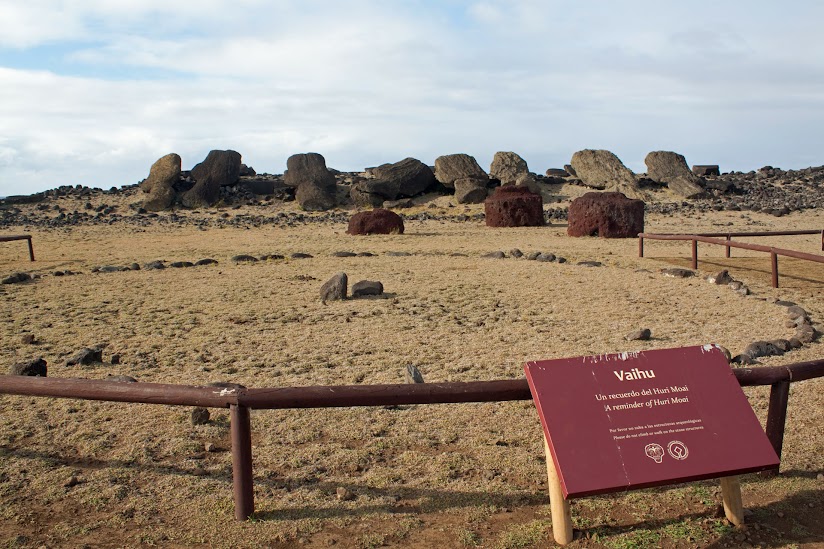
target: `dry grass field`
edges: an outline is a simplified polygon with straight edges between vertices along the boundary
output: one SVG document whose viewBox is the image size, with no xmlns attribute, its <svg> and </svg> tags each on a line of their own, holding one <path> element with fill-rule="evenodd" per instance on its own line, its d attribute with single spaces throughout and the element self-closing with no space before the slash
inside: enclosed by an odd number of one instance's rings
<svg viewBox="0 0 824 549">
<path fill-rule="evenodd" d="M 32 233 L 37 261 L 29 264 L 24 242 L 0 243 L 0 276 L 22 271 L 43 275 L 32 282 L 0 286 L 0 367 L 41 356 L 49 362 L 49 377 L 103 378 L 124 373 L 141 381 L 196 385 L 225 380 L 255 387 L 343 384 L 403 383 L 406 364 L 416 364 L 428 382 L 520 378 L 527 360 L 716 343 L 738 354 L 753 340 L 791 337 L 777 299 L 792 300 L 807 309 L 821 331 L 824 317 L 824 265 L 780 258 L 781 289 L 769 287 L 769 256 L 736 249 L 728 260 L 721 247 L 700 246 L 702 276 L 726 269 L 753 290 L 747 298 L 697 277 L 683 280 L 660 276 L 661 267 L 689 266 L 690 243 L 647 241 L 646 258 L 637 258 L 637 241 L 567 237 L 563 224 L 540 228 L 490 229 L 481 222 L 408 221 L 403 235 L 352 237 L 344 224 L 302 224 L 289 228 L 201 228 L 158 223 L 143 228 L 124 224 L 48 230 L 20 226 L 3 234 Z M 0 547 L 467 547 L 524 548 L 552 546 L 541 427 L 532 402 L 252 412 L 256 515 L 246 524 L 233 521 L 228 410 L 212 409 L 209 424 L 192 426 L 189 408 L 0 395 Z M 780 477 L 743 476 L 742 485 L 749 526 L 738 531 L 717 515 L 721 491 L 713 481 L 573 501 L 572 516 L 582 535 L 570 547 L 824 547 L 824 379 L 793 384 Z M 739 212 L 647 217 L 647 232 L 823 228 L 824 212 L 807 212 L 778 218 Z M 353 281 L 381 280 L 385 296 L 321 303 L 317 294 L 323 282 L 341 270 Z M 216 258 L 218 265 L 91 274 L 93 266 Z M 741 239 L 820 254 L 820 236 Z M 480 257 L 490 251 L 552 252 L 569 260 L 566 264 Z M 760 359 L 760 365 L 771 366 L 824 358 L 821 341 L 782 356 Z M 63 365 L 77 349 L 103 344 L 103 362 L 85 366 Z M 766 415 L 769 387 L 745 390 L 761 421 Z M 237 264 L 230 259 L 237 254 L 284 254 L 288 259 Z M 639 327 L 652 330 L 650 341 L 626 341 L 624 336 Z M 336 251 L 371 252 L 372 257 L 332 257 Z M 271 214 L 294 206 L 274 205 L 255 214 Z M 602 268 L 575 265 L 583 260 L 601 261 Z M 68 269 L 82 274 L 58 277 L 50 273 Z M 474 213 L 480 208 L 458 206 L 451 211 Z M 310 253 L 312 258 L 290 259 L 294 252 Z M 352 498 L 336 496 L 342 486 Z"/>
</svg>

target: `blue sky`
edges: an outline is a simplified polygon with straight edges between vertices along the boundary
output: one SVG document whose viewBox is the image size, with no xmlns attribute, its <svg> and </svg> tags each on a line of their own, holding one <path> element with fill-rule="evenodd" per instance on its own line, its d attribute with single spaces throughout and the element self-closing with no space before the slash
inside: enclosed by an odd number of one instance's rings
<svg viewBox="0 0 824 549">
<path fill-rule="evenodd" d="M 512 150 L 524 156 L 533 172 L 564 165 L 579 148 L 612 149 L 632 170 L 643 172 L 646 152 L 671 149 L 685 155 L 689 163 L 719 163 L 723 170 L 750 170 L 769 164 L 789 169 L 824 164 L 824 39 L 820 29 L 824 4 L 811 1 L 696 1 L 685 3 L 640 0 L 386 1 L 140 0 L 0 1 L 0 195 L 26 194 L 66 184 L 84 184 L 106 188 L 139 182 L 156 159 L 172 151 L 182 155 L 185 170 L 203 159 L 210 149 L 236 149 L 259 172 L 282 173 L 290 154 L 313 151 L 324 155 L 330 168 L 355 170 L 412 156 L 431 164 L 439 154 L 471 153 L 486 167 L 497 150 Z"/>
</svg>

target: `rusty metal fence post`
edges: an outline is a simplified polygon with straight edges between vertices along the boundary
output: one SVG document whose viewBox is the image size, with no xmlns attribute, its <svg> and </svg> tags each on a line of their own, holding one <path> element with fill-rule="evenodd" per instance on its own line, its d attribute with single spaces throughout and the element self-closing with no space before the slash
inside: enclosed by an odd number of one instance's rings
<svg viewBox="0 0 824 549">
<path fill-rule="evenodd" d="M 639 249 L 639 257 L 643 258 L 644 256 L 644 238 L 639 233 L 638 251 Z"/>
<path fill-rule="evenodd" d="M 778 269 L 778 256 L 776 252 L 771 250 L 770 255 L 771 253 L 771 263 L 772 285 L 773 288 L 779 288 L 778 274 L 779 276 Z"/>
<path fill-rule="evenodd" d="M 782 380 L 771 385 L 770 397 L 766 427 L 766 433 L 779 459 L 781 458 L 790 386 L 790 380 Z M 773 476 L 779 473 L 778 469 L 763 472 L 763 476 Z"/>
<path fill-rule="evenodd" d="M 233 488 L 235 507 L 235 518 L 239 521 L 246 521 L 254 512 L 254 497 L 251 434 L 250 409 L 245 406 L 233 404 L 230 407 L 230 426 L 232 446 Z"/>
<path fill-rule="evenodd" d="M 726 258 L 730 258 L 731 256 L 731 245 L 730 247 L 729 243 L 731 240 L 731 234 L 727 234 L 726 239 L 727 244 L 726 247 Z"/>
<path fill-rule="evenodd" d="M 692 239 L 692 269 L 698 269 L 698 243 L 697 239 Z"/>
</svg>

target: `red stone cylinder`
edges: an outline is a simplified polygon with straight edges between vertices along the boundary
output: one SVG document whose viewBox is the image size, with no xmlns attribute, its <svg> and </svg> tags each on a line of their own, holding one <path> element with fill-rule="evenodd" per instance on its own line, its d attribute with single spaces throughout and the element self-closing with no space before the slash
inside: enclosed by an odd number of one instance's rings
<svg viewBox="0 0 824 549">
<path fill-rule="evenodd" d="M 533 193 L 526 187 L 514 186 L 504 186 L 496 189 L 495 193 L 484 201 L 486 225 L 492 227 L 544 226 L 543 210 L 543 203 L 541 195 Z"/>
</svg>

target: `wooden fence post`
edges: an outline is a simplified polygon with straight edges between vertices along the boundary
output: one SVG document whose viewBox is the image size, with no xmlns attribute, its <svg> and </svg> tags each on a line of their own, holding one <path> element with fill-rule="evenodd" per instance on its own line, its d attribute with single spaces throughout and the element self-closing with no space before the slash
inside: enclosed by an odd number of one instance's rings
<svg viewBox="0 0 824 549">
<path fill-rule="evenodd" d="M 790 381 L 784 380 L 771 385 L 770 397 L 766 427 L 766 434 L 778 457 L 781 458 L 789 395 L 790 385 Z M 777 470 L 764 471 L 761 476 L 772 476 L 780 472 Z"/>
<path fill-rule="evenodd" d="M 725 515 L 730 522 L 736 526 L 740 526 L 744 524 L 743 506 L 739 480 L 737 476 L 731 476 L 729 477 L 722 477 L 720 480 L 722 491 L 722 498 Z"/>
<path fill-rule="evenodd" d="M 697 269 L 698 267 L 698 241 L 694 239 L 692 241 L 692 269 Z"/>
<path fill-rule="evenodd" d="M 569 502 L 565 498 L 563 492 L 547 440 L 544 437 L 544 444 L 548 478 L 553 536 L 556 542 L 561 545 L 568 545 L 573 539 L 573 530 L 571 518 L 571 512 Z"/>
</svg>

